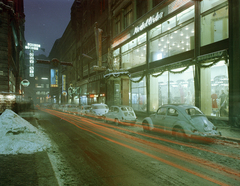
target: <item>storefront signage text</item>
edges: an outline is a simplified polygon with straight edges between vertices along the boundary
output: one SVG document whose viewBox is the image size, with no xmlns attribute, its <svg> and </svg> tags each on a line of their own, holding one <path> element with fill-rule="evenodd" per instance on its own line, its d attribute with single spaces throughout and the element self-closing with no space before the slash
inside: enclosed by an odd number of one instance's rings
<svg viewBox="0 0 240 186">
<path fill-rule="evenodd" d="M 223 51 L 218 51 L 220 52 L 216 52 L 201 56 L 200 56 L 197 58 L 199 62 L 200 61 L 206 60 L 218 57 L 221 57 L 223 53 Z"/>
<path fill-rule="evenodd" d="M 135 27 L 133 35 L 134 35 L 141 31 L 152 24 L 156 22 L 162 18 L 164 13 L 162 12 L 159 13 L 159 12 L 154 16 L 152 16 L 148 18 L 145 22 L 141 22 L 143 23 L 139 26 Z"/>
</svg>

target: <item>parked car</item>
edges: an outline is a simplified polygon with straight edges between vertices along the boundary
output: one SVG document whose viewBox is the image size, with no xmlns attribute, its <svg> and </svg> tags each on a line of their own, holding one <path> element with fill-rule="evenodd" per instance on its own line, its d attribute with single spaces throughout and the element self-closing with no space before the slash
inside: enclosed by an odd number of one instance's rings
<svg viewBox="0 0 240 186">
<path fill-rule="evenodd" d="M 81 106 L 80 107 L 78 113 L 78 114 L 82 116 L 87 115 L 89 114 L 91 107 L 91 105 L 83 105 Z"/>
<path fill-rule="evenodd" d="M 142 123 L 144 131 L 151 131 L 155 130 L 166 133 L 170 133 L 179 139 L 185 139 L 186 137 L 199 140 L 210 140 L 213 138 L 205 138 L 208 137 L 214 137 L 219 136 L 222 134 L 217 132 L 217 129 L 197 107 L 190 105 L 185 105 L 171 104 L 169 105 L 164 105 L 158 108 L 157 112 L 143 119 Z"/>
<path fill-rule="evenodd" d="M 91 107 L 89 114 L 90 116 L 98 118 L 103 118 L 105 114 L 109 111 L 109 107 L 105 104 L 99 103 L 101 104 L 92 104 Z"/>
<path fill-rule="evenodd" d="M 57 110 L 59 109 L 59 104 L 55 103 L 52 104 L 52 109 Z"/>
<path fill-rule="evenodd" d="M 63 111 L 65 105 L 63 104 L 59 104 L 59 108 L 58 106 L 57 110 L 62 111 Z"/>
<path fill-rule="evenodd" d="M 109 110 L 109 112 L 104 115 L 105 117 L 105 121 L 107 122 L 111 121 L 113 122 L 117 125 L 123 123 L 127 124 L 128 123 L 132 125 L 134 125 L 136 122 L 137 118 L 135 113 L 132 107 L 128 106 L 111 106 Z"/>
<path fill-rule="evenodd" d="M 77 114 L 79 110 L 79 105 L 73 104 L 67 104 L 63 106 L 63 112 L 74 113 L 72 114 Z"/>
</svg>

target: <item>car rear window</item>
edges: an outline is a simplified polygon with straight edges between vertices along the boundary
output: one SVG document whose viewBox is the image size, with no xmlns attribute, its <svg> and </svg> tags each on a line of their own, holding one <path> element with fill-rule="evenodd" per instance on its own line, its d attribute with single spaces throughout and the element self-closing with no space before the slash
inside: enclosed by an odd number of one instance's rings
<svg viewBox="0 0 240 186">
<path fill-rule="evenodd" d="M 193 108 L 188 108 L 190 109 L 186 109 L 186 113 L 191 116 L 199 115 L 203 115 L 203 114 L 199 109 Z"/>
</svg>

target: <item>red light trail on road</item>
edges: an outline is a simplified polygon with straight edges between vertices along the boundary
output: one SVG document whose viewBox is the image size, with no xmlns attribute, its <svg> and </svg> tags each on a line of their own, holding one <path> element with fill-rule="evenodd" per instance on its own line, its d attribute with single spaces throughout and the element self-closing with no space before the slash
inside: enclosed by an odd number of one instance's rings
<svg viewBox="0 0 240 186">
<path fill-rule="evenodd" d="M 230 157 L 227 155 L 205 149 L 204 149 L 183 143 L 161 138 L 159 137 L 153 136 L 146 134 L 140 134 L 134 131 L 132 131 L 115 126 L 102 123 L 103 122 L 93 121 L 90 119 L 72 115 L 47 109 L 42 110 L 56 116 L 71 123 L 77 127 L 81 129 L 89 132 L 102 138 L 127 148 L 143 154 L 162 162 L 174 167 L 185 171 L 192 174 L 200 177 L 217 184 L 222 185 L 228 185 L 222 182 L 209 177 L 205 175 L 165 159 L 159 157 L 151 153 L 146 152 L 140 149 L 118 141 L 114 140 L 113 138 L 124 141 L 131 144 L 141 146 L 141 148 L 145 148 L 153 150 L 153 147 L 155 152 L 160 153 L 166 154 L 179 159 L 186 161 L 190 161 L 195 164 L 205 168 L 210 169 L 217 172 L 229 177 L 239 180 L 240 174 L 237 170 L 234 170 L 220 165 L 201 158 L 196 157 L 172 148 L 145 140 L 117 131 L 111 128 L 120 129 L 129 132 L 152 138 L 162 141 L 173 143 L 184 146 L 213 153 L 220 155 L 224 155 Z M 111 138 L 109 137 L 104 136 L 96 132 L 99 132 L 105 135 L 111 136 Z M 135 143 L 138 142 L 138 144 Z"/>
</svg>

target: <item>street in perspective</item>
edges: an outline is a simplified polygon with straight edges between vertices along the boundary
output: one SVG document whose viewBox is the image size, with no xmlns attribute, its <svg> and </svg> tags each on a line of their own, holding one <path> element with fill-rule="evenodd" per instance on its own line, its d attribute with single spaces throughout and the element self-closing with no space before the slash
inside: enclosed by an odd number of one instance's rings
<svg viewBox="0 0 240 186">
<path fill-rule="evenodd" d="M 0 186 L 142 186 L 186 186 L 229 186 L 240 186 L 240 67 L 239 63 L 240 55 L 240 2 L 224 0 L 68 0 L 0 0 Z"/>
</svg>

